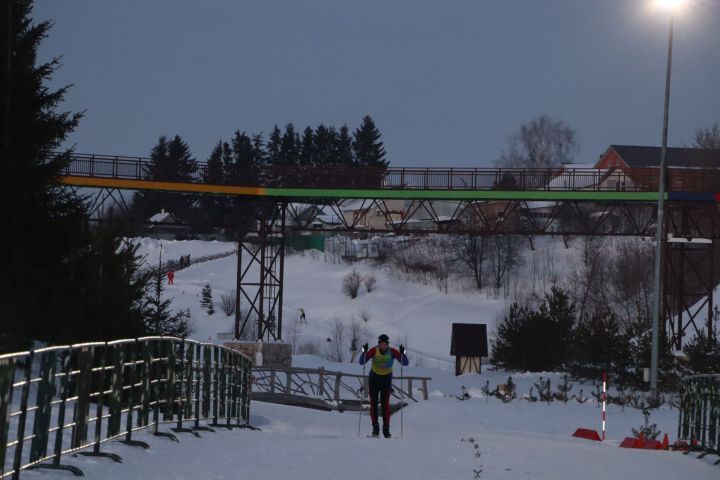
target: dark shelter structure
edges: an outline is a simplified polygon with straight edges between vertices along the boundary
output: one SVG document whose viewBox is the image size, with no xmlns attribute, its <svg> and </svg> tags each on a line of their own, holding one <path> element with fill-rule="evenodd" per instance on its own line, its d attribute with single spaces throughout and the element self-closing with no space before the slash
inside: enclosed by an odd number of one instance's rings
<svg viewBox="0 0 720 480">
<path fill-rule="evenodd" d="M 452 327 L 451 344 L 451 349 L 450 354 L 456 357 L 456 364 L 455 371 L 456 377 L 465 373 L 481 373 L 481 357 L 488 357 L 487 333 L 486 324 L 480 324 L 453 323 Z"/>
</svg>

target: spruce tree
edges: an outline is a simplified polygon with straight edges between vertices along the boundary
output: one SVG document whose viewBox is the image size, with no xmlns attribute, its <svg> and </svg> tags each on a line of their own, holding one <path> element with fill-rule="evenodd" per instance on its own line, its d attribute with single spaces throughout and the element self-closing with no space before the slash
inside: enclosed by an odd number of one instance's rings
<svg viewBox="0 0 720 480">
<path fill-rule="evenodd" d="M 197 229 L 202 232 L 208 232 L 212 231 L 213 227 L 222 228 L 227 208 L 227 198 L 223 196 L 210 194 L 204 194 L 199 196 L 199 207 L 200 211 L 195 216 Z M 218 185 L 226 184 L 225 178 L 222 154 L 223 154 L 223 146 L 222 142 L 218 142 L 208 158 L 206 168 L 202 173 L 203 182 L 211 184 Z"/>
<path fill-rule="evenodd" d="M 0 162 L 4 171 L 0 177 L 0 337 L 0 348 L 7 350 L 27 346 L 30 339 L 67 343 L 131 335 L 141 331 L 140 301 L 143 284 L 136 277 L 137 263 L 133 248 L 119 245 L 115 231 L 89 227 L 85 204 L 74 192 L 59 183 L 58 177 L 69 160 L 68 154 L 52 156 L 80 120 L 82 115 L 55 111 L 63 101 L 68 87 L 52 90 L 46 85 L 59 65 L 58 59 L 36 66 L 38 48 L 49 32 L 50 22 L 33 23 L 31 0 L 6 0 L 0 10 L 0 28 L 3 41 L 0 51 Z"/>
<path fill-rule="evenodd" d="M 285 128 L 285 131 L 282 136 L 280 145 L 279 160 L 280 165 L 287 166 L 298 166 L 299 148 L 299 136 L 296 131 L 294 126 L 292 123 L 288 123 Z"/>
<path fill-rule="evenodd" d="M 282 133 L 276 124 L 272 130 L 267 143 L 266 148 L 267 162 L 269 166 L 276 167 L 281 165 L 281 157 L 280 150 L 281 152 Z"/>
<path fill-rule="evenodd" d="M 317 155 L 316 166 L 331 167 L 338 166 L 337 151 L 337 131 L 332 127 L 327 127 L 321 124 L 317 128 L 315 134 L 315 146 Z"/>
<path fill-rule="evenodd" d="M 214 308 L 214 304 L 212 296 L 212 291 L 210 285 L 206 284 L 203 288 L 201 292 L 201 301 L 200 303 L 201 307 L 205 309 L 208 315 L 212 315 L 215 313 Z"/>
<path fill-rule="evenodd" d="M 315 135 L 311 127 L 307 126 L 303 132 L 300 143 L 299 160 L 299 166 L 312 166 L 316 164 Z"/>
<path fill-rule="evenodd" d="M 352 139 L 349 133 L 349 128 L 344 124 L 339 131 L 337 141 L 337 165 L 344 167 L 349 167 L 353 166 L 354 162 L 352 144 Z"/>
<path fill-rule="evenodd" d="M 173 313 L 170 308 L 173 299 L 163 299 L 165 277 L 165 273 L 161 267 L 153 269 L 151 281 L 152 283 L 152 289 L 146 294 L 144 308 L 145 331 L 147 335 L 153 335 L 172 336 L 181 338 L 185 338 L 192 332 L 189 325 L 190 315 L 188 310 Z"/>
<path fill-rule="evenodd" d="M 357 166 L 384 169 L 388 167 L 389 162 L 385 160 L 385 151 L 382 140 L 380 142 L 381 133 L 370 116 L 365 116 L 360 127 L 354 131 L 353 149 Z"/>
</svg>

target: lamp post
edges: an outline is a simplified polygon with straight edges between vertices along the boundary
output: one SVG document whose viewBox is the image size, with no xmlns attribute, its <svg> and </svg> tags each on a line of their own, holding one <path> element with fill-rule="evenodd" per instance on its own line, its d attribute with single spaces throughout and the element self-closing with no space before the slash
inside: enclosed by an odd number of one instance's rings
<svg viewBox="0 0 720 480">
<path fill-rule="evenodd" d="M 652 340 L 650 378 L 650 386 L 653 396 L 657 397 L 658 393 L 659 338 L 660 322 L 662 305 L 661 300 L 663 296 L 662 287 L 662 273 L 665 236 L 664 206 L 665 186 L 665 165 L 666 161 L 668 129 L 673 37 L 674 25 L 674 14 L 677 8 L 682 4 L 683 0 L 656 0 L 657 5 L 670 11 L 667 64 L 664 103 L 664 110 L 659 171 L 658 202 L 656 226 L 656 245 L 654 279 L 654 293 L 652 316 Z"/>
</svg>

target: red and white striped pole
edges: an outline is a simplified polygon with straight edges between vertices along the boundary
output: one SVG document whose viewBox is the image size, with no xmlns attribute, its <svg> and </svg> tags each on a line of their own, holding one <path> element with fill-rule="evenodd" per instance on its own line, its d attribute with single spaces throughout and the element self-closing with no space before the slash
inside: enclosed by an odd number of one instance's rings
<svg viewBox="0 0 720 480">
<path fill-rule="evenodd" d="M 606 423 L 606 389 L 607 377 L 606 372 L 603 372 L 603 378 L 602 401 L 602 440 L 605 441 Z"/>
</svg>

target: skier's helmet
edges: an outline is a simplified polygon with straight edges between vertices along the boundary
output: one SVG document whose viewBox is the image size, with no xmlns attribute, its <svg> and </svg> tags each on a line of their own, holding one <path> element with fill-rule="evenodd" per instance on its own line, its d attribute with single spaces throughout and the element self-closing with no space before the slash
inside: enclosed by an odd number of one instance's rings
<svg viewBox="0 0 720 480">
<path fill-rule="evenodd" d="M 386 342 L 384 343 L 389 343 L 389 337 L 385 334 L 381 334 L 378 338 L 378 343 L 381 343 Z"/>
</svg>

